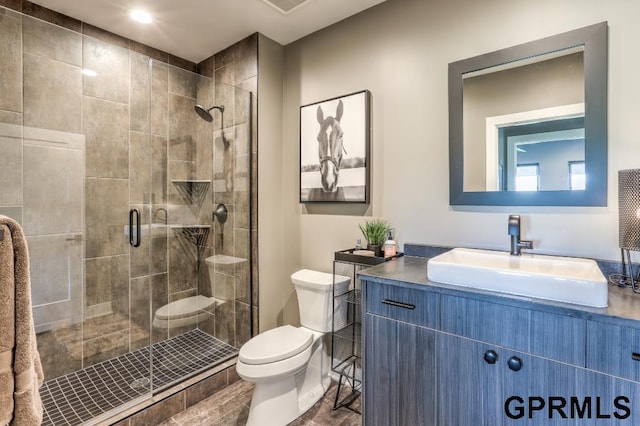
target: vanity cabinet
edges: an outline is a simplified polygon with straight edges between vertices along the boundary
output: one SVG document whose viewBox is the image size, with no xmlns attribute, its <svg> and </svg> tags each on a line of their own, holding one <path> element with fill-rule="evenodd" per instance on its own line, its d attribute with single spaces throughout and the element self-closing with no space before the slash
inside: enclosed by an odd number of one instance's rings
<svg viewBox="0 0 640 426">
<path fill-rule="evenodd" d="M 640 381 L 640 328 L 626 327 L 598 321 L 588 321 L 587 367 L 591 369 L 630 379 L 636 381 Z M 615 352 L 611 348 L 616 348 Z"/>
<path fill-rule="evenodd" d="M 365 403 L 365 417 L 368 425 L 429 425 L 435 423 L 436 390 L 433 384 L 436 378 L 435 359 L 435 332 L 433 328 L 437 327 L 439 315 L 437 297 L 426 297 L 423 291 L 382 284 L 368 287 L 365 321 L 365 353 L 375 353 L 365 371 L 366 394 L 374 403 Z"/>
<path fill-rule="evenodd" d="M 571 419 L 564 419 L 556 412 L 550 420 L 547 408 L 532 412 L 528 409 L 530 396 L 545 398 L 544 404 L 548 406 L 548 396 L 567 395 L 573 392 L 575 381 L 575 367 L 499 346 L 440 332 L 436 333 L 437 389 L 438 422 L 432 424 L 445 425 L 484 425 L 488 426 L 516 424 L 543 425 L 576 425 Z"/>
<path fill-rule="evenodd" d="M 599 424 L 628 426 L 640 424 L 640 327 L 614 325 L 555 309 L 550 312 L 530 304 L 509 303 L 508 299 L 448 289 L 441 291 L 436 286 L 381 282 L 364 274 L 362 278 L 365 308 L 364 331 L 364 425 L 491 425 L 574 425 Z"/>
<path fill-rule="evenodd" d="M 375 426 L 392 425 L 435 425 L 436 388 L 432 385 L 436 382 L 435 355 L 435 334 L 433 330 L 374 315 L 365 315 L 366 342 L 365 353 L 375 353 L 365 371 L 366 399 L 364 416 L 366 424 Z"/>
</svg>

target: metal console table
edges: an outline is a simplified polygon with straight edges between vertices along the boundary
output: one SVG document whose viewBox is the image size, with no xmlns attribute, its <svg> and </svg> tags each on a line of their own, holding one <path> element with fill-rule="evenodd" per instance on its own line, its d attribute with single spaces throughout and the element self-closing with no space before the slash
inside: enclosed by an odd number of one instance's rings
<svg viewBox="0 0 640 426">
<path fill-rule="evenodd" d="M 335 252 L 333 266 L 334 283 L 333 290 L 332 356 L 331 363 L 332 371 L 339 375 L 338 387 L 333 409 L 344 407 L 360 414 L 356 402 L 360 396 L 362 387 L 361 344 L 362 302 L 361 283 L 356 274 L 361 270 L 380 263 L 402 256 L 403 252 L 388 258 L 357 255 L 353 254 L 356 249 L 349 249 Z M 343 276 L 351 278 L 349 286 L 346 290 L 337 289 L 335 276 Z"/>
</svg>

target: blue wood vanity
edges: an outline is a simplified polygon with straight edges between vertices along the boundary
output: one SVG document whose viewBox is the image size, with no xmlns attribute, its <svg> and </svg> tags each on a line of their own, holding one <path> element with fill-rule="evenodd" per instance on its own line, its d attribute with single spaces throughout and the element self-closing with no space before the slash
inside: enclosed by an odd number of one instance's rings
<svg viewBox="0 0 640 426">
<path fill-rule="evenodd" d="M 362 271 L 359 276 L 362 282 L 365 313 L 363 339 L 364 397 L 363 421 L 365 426 L 386 425 L 494 426 L 499 425 L 640 425 L 640 296 L 627 289 L 609 286 L 609 308 L 600 309 L 507 295 L 427 281 L 427 258 L 406 256 Z"/>
</svg>

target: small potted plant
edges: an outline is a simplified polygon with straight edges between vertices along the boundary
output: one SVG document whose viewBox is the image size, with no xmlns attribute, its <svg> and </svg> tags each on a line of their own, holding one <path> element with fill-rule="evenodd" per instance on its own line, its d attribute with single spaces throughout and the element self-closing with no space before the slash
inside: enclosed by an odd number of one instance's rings
<svg viewBox="0 0 640 426">
<path fill-rule="evenodd" d="M 392 229 L 390 225 L 387 221 L 379 219 L 373 219 L 373 220 L 365 222 L 364 226 L 358 223 L 358 226 L 367 242 L 367 249 L 373 251 L 377 257 L 382 256 L 382 247 L 386 239 L 388 234 Z"/>
</svg>

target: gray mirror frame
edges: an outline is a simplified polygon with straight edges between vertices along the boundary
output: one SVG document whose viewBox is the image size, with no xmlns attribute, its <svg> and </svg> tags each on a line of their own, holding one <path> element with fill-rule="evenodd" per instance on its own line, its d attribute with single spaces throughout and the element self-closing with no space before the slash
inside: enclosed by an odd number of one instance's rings
<svg viewBox="0 0 640 426">
<path fill-rule="evenodd" d="M 523 44 L 451 63 L 448 68 L 449 102 L 449 163 L 450 185 L 450 205 L 540 206 L 607 206 L 607 86 L 608 70 L 607 21 Z M 509 191 L 465 192 L 463 186 L 464 177 L 463 140 L 463 74 L 527 58 L 578 46 L 584 46 L 585 102 L 585 167 L 588 178 L 587 187 L 584 191 L 561 190 L 557 191 L 522 192 Z"/>
</svg>

